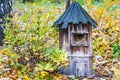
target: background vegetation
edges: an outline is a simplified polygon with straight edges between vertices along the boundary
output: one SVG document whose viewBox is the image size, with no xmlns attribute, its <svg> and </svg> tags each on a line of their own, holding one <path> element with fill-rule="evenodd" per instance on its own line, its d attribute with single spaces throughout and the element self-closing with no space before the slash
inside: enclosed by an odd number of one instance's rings
<svg viewBox="0 0 120 80">
<path fill-rule="evenodd" d="M 14 11 L 10 14 L 14 17 L 13 18 L 9 20 L 12 21 L 8 23 L 7 22 L 5 31 L 6 37 L 4 41 L 4 46 L 5 48 L 0 50 L 0 78 L 9 78 L 14 80 L 18 79 L 29 80 L 38 80 L 42 79 L 53 80 L 57 80 L 62 79 L 67 80 L 67 77 L 60 74 L 59 75 L 59 70 L 61 66 L 67 65 L 67 54 L 63 51 L 60 50 L 58 46 L 58 31 L 56 28 L 52 27 L 53 24 L 64 11 L 65 9 L 65 2 L 60 0 L 37 0 L 33 3 L 27 3 L 23 4 L 20 0 L 14 2 L 13 7 Z M 106 77 L 110 79 L 112 74 L 113 79 L 119 80 L 120 79 L 119 74 L 120 76 L 119 68 L 120 70 L 120 63 L 119 59 L 120 53 L 120 20 L 120 1 L 116 0 L 112 1 L 113 0 L 75 0 L 73 1 L 78 1 L 88 12 L 95 20 L 98 24 L 98 27 L 95 29 L 93 29 L 93 53 L 95 54 L 94 63 L 94 69 L 96 76 L 99 76 Z M 114 71 L 114 75 L 110 72 Z"/>
</svg>

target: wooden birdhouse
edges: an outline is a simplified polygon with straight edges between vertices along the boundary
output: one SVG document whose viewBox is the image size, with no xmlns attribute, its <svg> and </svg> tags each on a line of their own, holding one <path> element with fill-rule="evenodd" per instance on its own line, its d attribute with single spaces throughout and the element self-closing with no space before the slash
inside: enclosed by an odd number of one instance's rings
<svg viewBox="0 0 120 80">
<path fill-rule="evenodd" d="M 75 2 L 73 2 L 64 13 L 54 24 L 54 26 L 58 26 L 59 28 L 59 40 L 60 48 L 62 48 L 62 49 L 67 51 L 68 53 L 68 57 L 70 62 L 69 69 L 69 73 L 66 73 L 70 75 L 75 75 L 77 77 L 93 77 L 92 62 L 93 55 L 92 52 L 92 25 L 95 28 L 97 24 L 89 15 L 80 5 L 79 3 Z"/>
</svg>

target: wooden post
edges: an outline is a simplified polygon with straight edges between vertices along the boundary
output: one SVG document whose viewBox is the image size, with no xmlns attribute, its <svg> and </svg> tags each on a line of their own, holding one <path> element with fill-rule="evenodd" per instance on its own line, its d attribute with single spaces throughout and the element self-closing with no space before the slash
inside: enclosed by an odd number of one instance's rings
<svg viewBox="0 0 120 80">
<path fill-rule="evenodd" d="M 67 10 L 70 5 L 70 0 L 66 0 L 66 8 Z"/>
</svg>

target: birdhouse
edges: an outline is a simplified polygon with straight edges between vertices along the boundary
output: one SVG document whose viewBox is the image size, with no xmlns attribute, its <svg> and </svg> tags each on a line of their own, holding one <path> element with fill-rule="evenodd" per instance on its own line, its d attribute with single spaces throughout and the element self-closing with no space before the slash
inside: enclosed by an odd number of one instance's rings
<svg viewBox="0 0 120 80">
<path fill-rule="evenodd" d="M 54 24 L 54 26 L 60 27 L 59 28 L 59 40 L 60 48 L 68 52 L 68 56 L 70 64 L 69 65 L 69 73 L 66 73 L 70 75 L 75 75 L 77 77 L 93 77 L 92 62 L 93 55 L 92 52 L 92 27 L 94 27 L 95 28 L 97 24 L 89 15 L 80 5 L 79 3 L 75 2 L 73 2 L 63 14 Z"/>
</svg>

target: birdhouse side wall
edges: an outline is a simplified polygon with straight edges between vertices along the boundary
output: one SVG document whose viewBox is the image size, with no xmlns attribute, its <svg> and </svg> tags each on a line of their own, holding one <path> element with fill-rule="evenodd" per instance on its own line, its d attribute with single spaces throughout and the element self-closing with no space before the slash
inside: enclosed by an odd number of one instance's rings
<svg viewBox="0 0 120 80">
<path fill-rule="evenodd" d="M 61 28 L 61 26 L 59 26 L 59 44 L 60 48 L 61 48 L 66 51 L 68 51 L 68 28 L 64 29 Z"/>
</svg>

